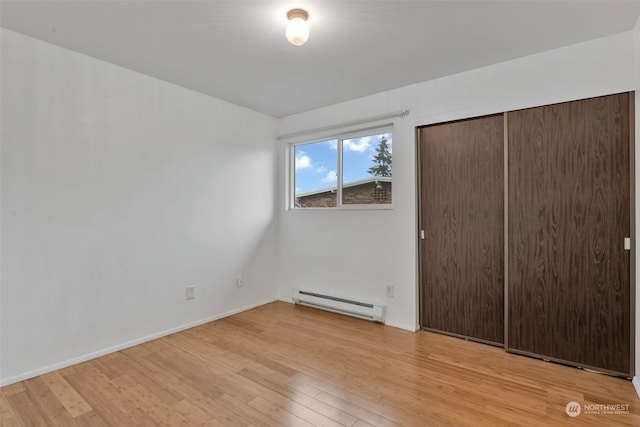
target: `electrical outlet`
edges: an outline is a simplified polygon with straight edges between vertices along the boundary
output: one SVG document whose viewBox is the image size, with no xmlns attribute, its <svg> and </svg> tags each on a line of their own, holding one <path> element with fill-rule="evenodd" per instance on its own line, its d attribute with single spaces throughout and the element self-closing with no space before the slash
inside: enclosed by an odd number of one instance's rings
<svg viewBox="0 0 640 427">
<path fill-rule="evenodd" d="M 239 288 L 243 287 L 245 283 L 245 280 L 243 276 L 241 275 L 236 277 L 236 286 Z"/>
<path fill-rule="evenodd" d="M 391 298 L 393 298 L 394 294 L 394 286 L 386 286 L 386 297 Z"/>
<path fill-rule="evenodd" d="M 194 299 L 195 297 L 195 286 L 187 286 L 186 289 L 186 298 L 187 300 Z"/>
</svg>

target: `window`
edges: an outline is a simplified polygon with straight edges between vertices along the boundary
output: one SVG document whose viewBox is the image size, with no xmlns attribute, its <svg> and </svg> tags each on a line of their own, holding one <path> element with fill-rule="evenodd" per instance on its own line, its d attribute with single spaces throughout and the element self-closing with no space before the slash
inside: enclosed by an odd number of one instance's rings
<svg viewBox="0 0 640 427">
<path fill-rule="evenodd" d="M 390 207 L 392 200 L 392 132 L 388 129 L 378 129 L 373 131 L 344 135 L 335 138 L 309 143 L 291 144 L 292 163 L 291 165 L 292 177 L 292 208 Z"/>
<path fill-rule="evenodd" d="M 298 145 L 294 145 L 294 165 L 295 177 L 294 181 L 295 207 L 337 207 L 337 160 L 336 149 L 338 141 L 334 139 L 326 141 Z"/>
</svg>

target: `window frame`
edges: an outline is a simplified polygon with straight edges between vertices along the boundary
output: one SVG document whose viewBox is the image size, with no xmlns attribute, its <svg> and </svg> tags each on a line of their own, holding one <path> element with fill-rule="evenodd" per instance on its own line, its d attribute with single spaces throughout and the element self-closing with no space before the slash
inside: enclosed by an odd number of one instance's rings
<svg viewBox="0 0 640 427">
<path fill-rule="evenodd" d="M 316 137 L 302 141 L 292 142 L 288 143 L 287 148 L 287 162 L 288 174 L 287 197 L 287 210 L 302 211 L 350 210 L 390 210 L 394 209 L 393 180 L 393 170 L 391 178 L 391 199 L 390 203 L 370 203 L 362 204 L 352 203 L 344 204 L 342 199 L 343 193 L 343 142 L 346 140 L 389 133 L 392 137 L 391 147 L 393 153 L 393 124 L 388 124 L 370 128 L 327 134 L 326 136 Z M 296 206 L 295 181 L 296 172 L 295 167 L 296 158 L 295 153 L 296 147 L 312 144 L 331 141 L 332 140 L 337 140 L 336 179 L 336 207 L 300 207 Z"/>
</svg>

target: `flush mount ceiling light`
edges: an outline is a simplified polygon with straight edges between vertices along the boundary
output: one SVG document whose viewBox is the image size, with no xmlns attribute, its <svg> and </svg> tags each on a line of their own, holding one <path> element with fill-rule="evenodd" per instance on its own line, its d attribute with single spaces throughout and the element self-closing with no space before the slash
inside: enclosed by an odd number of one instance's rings
<svg viewBox="0 0 640 427">
<path fill-rule="evenodd" d="M 307 11 L 300 9 L 291 9 L 287 14 L 289 21 L 286 27 L 286 32 L 285 32 L 287 40 L 294 46 L 300 46 L 306 43 L 309 37 L 309 28 L 307 22 L 308 16 L 309 16 Z"/>
</svg>

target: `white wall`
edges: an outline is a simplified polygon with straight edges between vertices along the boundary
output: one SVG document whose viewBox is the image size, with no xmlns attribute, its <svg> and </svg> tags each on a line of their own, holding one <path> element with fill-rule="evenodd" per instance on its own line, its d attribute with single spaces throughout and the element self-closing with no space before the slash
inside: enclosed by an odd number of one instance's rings
<svg viewBox="0 0 640 427">
<path fill-rule="evenodd" d="M 2 49 L 1 269 L 0 384 L 6 384 L 156 335 L 270 300 L 276 297 L 277 234 L 275 218 L 275 120 L 267 116 L 3 29 Z M 185 285 L 196 285 L 196 299 L 185 301 Z M 235 276 L 243 272 L 247 284 L 239 290 L 235 285 Z"/>
<path fill-rule="evenodd" d="M 387 303 L 389 324 L 411 329 L 417 327 L 416 173 L 415 126 L 582 98 L 633 90 L 639 88 L 634 66 L 634 33 L 628 32 L 534 55 L 354 100 L 281 119 L 278 131 L 279 135 L 355 120 L 408 108 L 412 113 L 406 118 L 396 120 L 393 143 L 394 159 L 393 195 L 395 207 L 394 211 L 284 211 L 284 201 L 280 201 L 279 226 L 281 264 L 279 298 L 289 299 L 291 287 L 306 286 Z M 288 140 L 280 143 L 280 188 L 284 188 L 284 153 Z M 392 300 L 384 297 L 384 285 L 395 285 L 395 296 Z"/>
</svg>

